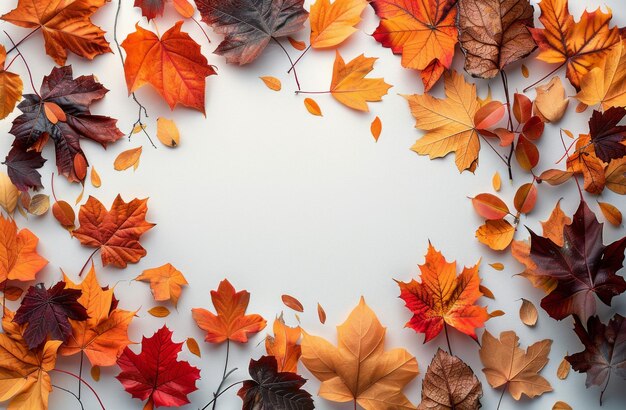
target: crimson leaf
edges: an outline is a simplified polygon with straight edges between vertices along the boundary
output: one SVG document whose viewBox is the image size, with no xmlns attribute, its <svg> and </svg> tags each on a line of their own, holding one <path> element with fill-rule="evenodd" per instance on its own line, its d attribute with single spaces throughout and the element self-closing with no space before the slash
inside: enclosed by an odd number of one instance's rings
<svg viewBox="0 0 626 410">
<path fill-rule="evenodd" d="M 15 315 L 13 321 L 19 324 L 28 324 L 23 336 L 30 350 L 46 341 L 48 334 L 50 334 L 51 339 L 65 341 L 71 335 L 72 331 L 68 318 L 79 321 L 88 319 L 87 310 L 78 301 L 82 291 L 75 289 L 65 289 L 65 282 L 61 281 L 47 290 L 42 283 L 30 287 L 23 299 L 20 306 Z"/>
<path fill-rule="evenodd" d="M 626 139 L 626 126 L 622 125 L 617 125 L 626 115 L 626 110 L 622 107 L 612 107 L 604 112 L 594 111 L 590 120 L 589 119 L 590 136 L 596 154 L 598 158 L 605 162 L 610 162 L 611 159 L 617 159 L 626 156 L 626 146 L 622 144 Z"/>
<path fill-rule="evenodd" d="M 18 144 L 12 147 L 7 156 L 4 163 L 7 167 L 8 175 L 15 186 L 21 191 L 25 191 L 31 188 L 38 189 L 43 187 L 41 183 L 41 176 L 37 169 L 41 168 L 46 161 L 41 155 L 41 153 L 35 150 L 27 151 Z"/>
</svg>

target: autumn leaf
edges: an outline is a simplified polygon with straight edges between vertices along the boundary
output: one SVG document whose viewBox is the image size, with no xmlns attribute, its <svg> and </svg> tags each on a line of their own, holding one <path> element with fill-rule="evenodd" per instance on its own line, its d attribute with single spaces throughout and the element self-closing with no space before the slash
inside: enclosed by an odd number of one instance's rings
<svg viewBox="0 0 626 410">
<path fill-rule="evenodd" d="M 274 357 L 277 363 L 277 370 L 280 372 L 286 372 L 297 373 L 297 365 L 301 355 L 301 348 L 298 342 L 301 335 L 301 331 L 300 327 L 290 327 L 286 325 L 282 315 L 274 320 L 273 329 L 274 336 L 267 335 L 265 341 L 265 346 L 267 354 Z"/>
<path fill-rule="evenodd" d="M 537 44 L 540 51 L 537 58 L 542 61 L 567 67 L 566 75 L 570 82 L 576 89 L 580 89 L 581 79 L 591 69 L 601 63 L 609 49 L 620 41 L 619 29 L 608 27 L 612 16 L 611 10 L 604 14 L 599 8 L 592 12 L 584 11 L 579 21 L 575 22 L 573 16 L 569 13 L 568 0 L 541 0 L 539 4 L 541 11 L 539 19 L 545 28 L 530 28 L 531 33 Z"/>
<path fill-rule="evenodd" d="M 565 113 L 569 103 L 563 84 L 557 75 L 550 80 L 548 84 L 536 87 L 536 97 L 533 103 L 533 108 L 536 114 L 545 122 L 556 122 L 560 120 Z"/>
<path fill-rule="evenodd" d="M 305 97 L 304 102 L 305 107 L 309 113 L 315 116 L 322 116 L 322 112 L 320 107 L 319 106 L 316 101 L 310 98 L 306 98 Z"/>
<path fill-rule="evenodd" d="M 444 75 L 446 99 L 439 99 L 428 94 L 405 96 L 408 101 L 412 113 L 416 120 L 416 128 L 427 131 L 425 135 L 414 144 L 411 149 L 421 155 L 428 155 L 430 159 L 443 157 L 454 151 L 456 157 L 455 162 L 459 171 L 469 170 L 473 172 L 477 166 L 480 147 L 479 136 L 474 124 L 474 116 L 480 107 L 475 85 L 467 83 L 462 75 L 453 71 Z"/>
<path fill-rule="evenodd" d="M 522 298 L 522 304 L 520 307 L 519 314 L 520 318 L 524 324 L 531 327 L 536 325 L 538 318 L 538 312 L 534 304 L 530 301 L 526 299 Z"/>
<path fill-rule="evenodd" d="M 431 340 L 439 334 L 445 325 L 449 325 L 477 340 L 475 329 L 483 326 L 489 318 L 486 308 L 474 304 L 482 294 L 479 289 L 480 281 L 478 274 L 478 264 L 470 268 L 464 267 L 460 275 L 456 276 L 456 262 L 447 262 L 442 254 L 429 243 L 424 265 L 419 265 L 421 282 L 413 280 L 407 283 L 398 282 L 401 291 L 400 298 L 404 300 L 407 308 L 413 313 L 413 317 L 406 325 L 417 332 L 425 334 L 424 344 Z"/>
<path fill-rule="evenodd" d="M 533 9 L 528 0 L 460 0 L 458 13 L 459 41 L 465 56 L 465 70 L 473 76 L 483 78 L 492 78 L 499 74 L 506 66 L 527 56 L 537 47 L 528 29 L 534 27 L 533 16 Z"/>
<path fill-rule="evenodd" d="M 576 142 L 575 151 L 570 154 L 567 160 L 567 171 L 577 174 L 582 174 L 584 183 L 583 188 L 588 192 L 595 195 L 601 194 L 607 182 L 606 177 L 608 170 L 605 173 L 605 163 L 597 156 L 589 134 L 581 134 Z"/>
<path fill-rule="evenodd" d="M 315 408 L 311 395 L 301 388 L 307 380 L 292 372 L 278 370 L 276 358 L 272 356 L 263 356 L 258 360 L 250 360 L 249 373 L 253 380 L 245 380 L 237 394 L 243 401 L 243 409 L 302 410 L 311 410 Z"/>
<path fill-rule="evenodd" d="M 492 249 L 497 251 L 506 249 L 512 243 L 515 233 L 515 227 L 505 219 L 496 219 L 492 220 L 488 220 L 476 230 L 475 235 L 478 240 Z"/>
<path fill-rule="evenodd" d="M 383 78 L 365 78 L 369 72 L 373 69 L 373 64 L 378 59 L 366 57 L 362 54 L 346 64 L 337 50 L 333 70 L 333 74 L 330 87 L 330 93 L 336 100 L 348 107 L 361 111 L 369 111 L 367 102 L 381 101 L 383 96 L 387 94 L 388 89 L 392 86 L 384 82 Z"/>
<path fill-rule="evenodd" d="M 189 284 L 182 273 L 169 263 L 167 263 L 159 267 L 145 270 L 138 276 L 134 280 L 149 282 L 152 293 L 155 301 L 166 301 L 171 300 L 175 307 L 182 291 L 182 286 Z"/>
<path fill-rule="evenodd" d="M 310 44 L 312 48 L 320 49 L 333 47 L 338 45 L 344 41 L 350 36 L 358 30 L 354 27 L 361 21 L 361 15 L 368 3 L 366 0 L 336 0 L 331 4 L 330 0 L 317 0 L 311 5 L 309 18 L 311 26 Z"/>
<path fill-rule="evenodd" d="M 136 25 L 136 31 L 128 35 L 121 45 L 125 50 L 127 54 L 124 65 L 126 82 L 129 94 L 146 84 L 152 85 L 172 110 L 178 103 L 205 113 L 205 85 L 207 76 L 217 74 L 213 67 L 207 64 L 207 60 L 200 51 L 200 45 L 193 40 L 188 34 L 181 31 L 183 21 L 179 21 L 163 34 L 160 38 L 153 32 Z"/>
<path fill-rule="evenodd" d="M 606 202 L 602 202 L 598 201 L 599 207 L 603 215 L 608 222 L 614 226 L 619 227 L 622 223 L 622 214 L 620 210 L 615 206 Z"/>
<path fill-rule="evenodd" d="M 139 242 L 141 235 L 156 225 L 145 221 L 147 210 L 147 199 L 134 199 L 127 203 L 118 195 L 115 199 L 109 212 L 98 199 L 90 196 L 85 204 L 80 207 L 78 218 L 80 224 L 79 228 L 73 231 L 72 235 L 80 241 L 83 246 L 98 248 L 101 252 L 101 259 L 104 266 L 113 265 L 119 268 L 125 268 L 128 263 L 135 263 L 148 253 Z"/>
<path fill-rule="evenodd" d="M 470 367 L 457 357 L 450 354 L 439 348 L 427 370 L 422 386 L 422 400 L 417 410 L 474 410 L 480 408 L 480 399 L 483 395 L 482 386 Z"/>
<path fill-rule="evenodd" d="M 247 343 L 249 335 L 257 333 L 266 327 L 266 321 L 258 314 L 246 315 L 245 313 L 249 303 L 250 293 L 244 290 L 236 292 L 234 288 L 227 279 L 220 282 L 217 291 L 211 291 L 211 298 L 217 314 L 216 315 L 203 308 L 196 308 L 192 309 L 192 315 L 198 326 L 207 332 L 205 340 L 210 343 L 221 343 L 227 340 L 243 343 Z"/>
<path fill-rule="evenodd" d="M 271 40 L 294 34 L 303 28 L 303 23 L 307 20 L 308 12 L 303 9 L 304 0 L 196 0 L 196 4 L 204 22 L 213 28 L 216 33 L 225 36 L 214 52 L 225 57 L 227 62 L 241 65 L 250 63 L 260 56 Z"/>
<path fill-rule="evenodd" d="M 63 278 L 66 284 L 66 289 L 77 289 L 81 291 L 78 302 L 87 309 L 88 319 L 81 321 L 70 319 L 71 329 L 71 334 L 59 349 L 59 353 L 64 356 L 69 356 L 80 353 L 84 353 L 92 366 L 113 366 L 123 351 L 131 342 L 128 336 L 128 327 L 136 312 L 118 309 L 112 289 L 101 287 L 97 279 L 95 270 L 93 265 L 83 281 L 79 284 L 73 283 L 64 273 Z"/>
<path fill-rule="evenodd" d="M 379 25 L 372 36 L 385 47 L 391 48 L 393 54 L 402 54 L 402 67 L 422 70 L 421 75 L 425 91 L 429 90 L 437 81 L 446 69 L 450 68 L 453 57 L 458 35 L 456 24 L 457 13 L 456 0 L 415 1 L 409 0 L 372 0 L 370 3 L 381 20 Z"/>
<path fill-rule="evenodd" d="M 618 125 L 621 120 L 626 116 L 626 110 L 622 107 L 612 107 L 603 112 L 593 110 L 592 116 L 589 122 L 590 139 L 597 157 L 604 162 L 608 163 L 613 159 L 618 159 L 626 156 L 626 145 L 623 144 L 626 140 L 626 125 Z"/>
<path fill-rule="evenodd" d="M 41 283 L 29 288 L 20 305 L 15 315 L 14 321 L 18 324 L 27 325 L 23 335 L 25 341 L 29 349 L 33 349 L 45 342 L 48 336 L 53 340 L 66 341 L 71 334 L 72 330 L 69 319 L 84 321 L 89 317 L 85 307 L 78 302 L 82 291 L 74 289 L 65 289 L 65 282 L 60 281 L 47 290 Z"/>
<path fill-rule="evenodd" d="M 626 107 L 626 48 L 623 40 L 610 49 L 607 54 L 605 59 L 583 76 L 580 85 L 581 89 L 576 96 L 579 101 L 589 106 L 600 104 L 603 110 L 607 110 L 611 107 Z"/>
<path fill-rule="evenodd" d="M 47 341 L 42 347 L 31 351 L 23 341 L 9 336 L 6 328 L 5 333 L 0 335 L 0 386 L 0 401 L 9 401 L 7 409 L 48 409 L 48 395 L 52 390 L 52 386 L 49 373 L 55 368 L 57 353 L 61 341 Z M 5 323 L 3 320 L 3 328 Z"/>
<path fill-rule="evenodd" d="M 622 276 L 615 274 L 622 266 L 626 244 L 626 236 L 605 247 L 602 242 L 602 224 L 598 222 L 595 216 L 584 201 L 581 201 L 571 224 L 566 224 L 563 228 L 563 244 L 559 245 L 549 238 L 537 235 L 530 229 L 531 239 L 530 258 L 536 267 L 532 273 L 537 276 L 543 276 L 556 281 L 556 288 L 541 300 L 541 305 L 551 317 L 561 320 L 573 314 L 585 321 L 596 312 L 596 294 L 604 304 L 610 305 L 613 297 L 626 291 L 626 282 Z"/>
<path fill-rule="evenodd" d="M 180 134 L 175 122 L 171 120 L 161 117 L 157 118 L 157 137 L 161 143 L 167 146 L 172 148 L 177 147 L 180 143 Z"/>
<path fill-rule="evenodd" d="M 177 357 L 182 349 L 183 342 L 177 343 L 172 341 L 172 332 L 165 325 L 150 338 L 142 337 L 141 353 L 136 354 L 127 346 L 117 362 L 122 372 L 116 377 L 131 396 L 147 402 L 143 409 L 151 409 L 153 404 L 156 408 L 160 406 L 178 407 L 189 403 L 187 395 L 197 390 L 196 382 L 200 377 L 200 370 L 185 361 L 179 361 Z"/>
<path fill-rule="evenodd" d="M 606 326 L 597 316 L 592 316 L 588 319 L 586 330 L 580 319 L 575 316 L 574 331 L 583 344 L 585 348 L 582 352 L 576 353 L 565 358 L 576 372 L 586 373 L 586 386 L 589 387 L 593 385 L 604 386 L 600 398 L 600 405 L 602 405 L 602 397 L 608 385 L 612 372 L 626 380 L 626 323 L 623 316 L 616 313 Z"/>
<path fill-rule="evenodd" d="M 53 58 L 57 65 L 63 66 L 67 58 L 67 52 L 70 51 L 84 58 L 91 59 L 100 54 L 111 52 L 109 45 L 104 36 L 105 32 L 91 22 L 90 18 L 99 8 L 106 4 L 109 0 L 19 0 L 16 8 L 0 18 L 18 26 L 42 31 L 45 45 L 46 53 Z"/>
<path fill-rule="evenodd" d="M 87 166 L 86 156 L 80 145 L 81 139 L 88 139 L 96 142 L 104 147 L 124 136 L 116 126 L 117 120 L 104 116 L 91 114 L 89 107 L 93 103 L 102 99 L 108 91 L 103 85 L 96 81 L 94 76 L 81 76 L 74 79 L 71 66 L 53 68 L 49 75 L 44 77 L 39 94 L 26 94 L 18 107 L 23 113 L 14 120 L 10 133 L 16 137 L 12 149 L 7 158 L 9 164 L 9 174 L 19 188 L 40 188 L 40 174 L 35 170 L 43 165 L 42 155 L 29 153 L 30 150 L 41 151 L 40 143 L 45 144 L 49 137 L 55 144 L 56 163 L 59 173 L 63 174 L 71 181 L 83 181 L 86 175 L 79 165 Z M 47 104 L 53 104 L 61 110 L 64 119 L 52 122 L 43 107 Z"/>
<path fill-rule="evenodd" d="M 270 76 L 261 76 L 263 77 L 259 77 L 264 83 L 268 88 L 274 91 L 280 91 L 282 87 L 281 81 L 278 78 Z"/>
<path fill-rule="evenodd" d="M 347 402 L 354 401 L 366 410 L 401 409 L 416 409 L 401 390 L 418 374 L 417 360 L 404 349 L 399 348 L 388 351 L 383 350 L 386 330 L 381 324 L 375 314 L 366 304 L 363 297 L 359 303 L 343 324 L 337 327 L 338 343 L 337 348 L 321 337 L 303 332 L 301 361 L 313 375 L 321 381 L 319 396 L 334 402 Z"/>
<path fill-rule="evenodd" d="M 373 137 L 376 142 L 377 142 L 381 133 L 382 129 L 382 123 L 379 117 L 377 115 L 372 122 L 370 126 L 370 130 Z"/>
<path fill-rule="evenodd" d="M 18 230 L 17 226 L 14 220 L 6 219 L 0 213 L 0 283 L 9 280 L 30 281 L 36 279 L 36 275 L 47 265 L 48 261 L 37 253 L 38 238 L 33 233 L 27 229 Z"/>
<path fill-rule="evenodd" d="M 6 50 L 4 46 L 0 44 L 0 120 L 4 119 L 14 110 L 15 106 L 22 96 L 23 84 L 19 75 L 5 70 L 6 54 Z"/>
<path fill-rule="evenodd" d="M 482 335 L 482 345 L 479 352 L 481 360 L 484 366 L 483 371 L 490 385 L 494 388 L 505 388 L 515 400 L 519 400 L 523 394 L 531 398 L 553 390 L 548 380 L 538 374 L 547 363 L 552 341 L 547 339 L 534 343 L 525 351 L 519 347 L 519 337 L 512 331 L 501 332 L 499 340 L 486 331 Z"/>
</svg>

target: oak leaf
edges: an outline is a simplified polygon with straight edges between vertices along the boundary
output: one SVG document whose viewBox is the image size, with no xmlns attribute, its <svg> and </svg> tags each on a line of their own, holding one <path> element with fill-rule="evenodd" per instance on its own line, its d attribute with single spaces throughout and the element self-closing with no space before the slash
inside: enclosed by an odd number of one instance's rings
<svg viewBox="0 0 626 410">
<path fill-rule="evenodd" d="M 370 111 L 366 102 L 381 101 L 382 98 L 392 86 L 384 82 L 383 78 L 365 78 L 368 73 L 373 69 L 373 65 L 377 58 L 370 58 L 366 57 L 362 54 L 346 64 L 337 50 L 333 70 L 333 74 L 330 87 L 330 93 L 336 100 L 345 105 L 356 110 L 365 111 Z"/>
<path fill-rule="evenodd" d="M 210 343 L 221 343 L 227 340 L 242 343 L 247 343 L 249 335 L 257 333 L 266 327 L 266 322 L 261 316 L 256 314 L 246 315 L 245 313 L 249 303 L 250 293 L 244 290 L 236 292 L 234 288 L 227 279 L 220 282 L 217 291 L 211 290 L 211 298 L 217 314 L 214 314 L 203 308 L 196 308 L 192 309 L 192 315 L 198 326 L 207 332 L 205 340 Z"/>
<path fill-rule="evenodd" d="M 165 325 L 149 338 L 143 337 L 141 345 L 141 353 L 136 354 L 127 346 L 117 362 L 122 371 L 116 377 L 132 397 L 147 401 L 143 409 L 150 409 L 161 406 L 178 407 L 189 403 L 187 395 L 197 390 L 196 382 L 200 377 L 200 370 L 185 361 L 179 361 L 177 357 L 182 349 L 183 342 L 177 343 L 172 341 L 172 332 Z"/>
<path fill-rule="evenodd" d="M 605 59 L 583 76 L 580 85 L 581 89 L 576 96 L 579 101 L 589 106 L 600 104 L 604 111 L 611 107 L 626 107 L 626 48 L 624 40 L 614 46 L 607 54 Z"/>
<path fill-rule="evenodd" d="M 456 0 L 415 1 L 411 0 L 372 0 L 370 3 L 381 20 L 379 25 L 372 36 L 385 47 L 389 47 L 394 54 L 402 54 L 402 67 L 422 70 L 421 76 L 426 92 L 434 85 L 446 69 L 451 67 L 458 36 L 456 25 L 457 13 Z"/>
<path fill-rule="evenodd" d="M 126 82 L 129 94 L 146 84 L 151 84 L 172 110 L 179 103 L 205 113 L 205 85 L 207 76 L 216 74 L 215 69 L 207 63 L 207 59 L 202 55 L 200 45 L 193 40 L 188 34 L 181 31 L 183 22 L 179 21 L 164 33 L 160 38 L 153 32 L 136 25 L 136 31 L 128 35 L 121 45 L 125 49 L 127 54 L 124 65 Z"/>
<path fill-rule="evenodd" d="M 482 345 L 479 352 L 481 360 L 484 366 L 483 371 L 490 385 L 494 388 L 502 387 L 507 390 L 515 400 L 519 400 L 523 394 L 531 398 L 553 390 L 548 380 L 538 374 L 547 363 L 552 341 L 548 339 L 537 342 L 532 345 L 525 351 L 519 347 L 519 337 L 512 331 L 501 332 L 499 340 L 485 330 L 482 337 Z"/>
<path fill-rule="evenodd" d="M 42 284 L 31 286 L 22 300 L 14 318 L 15 323 L 22 325 L 27 325 L 23 334 L 24 339 L 29 349 L 33 349 L 45 342 L 49 334 L 51 340 L 57 340 L 66 341 L 73 331 L 69 319 L 84 321 L 89 317 L 85 307 L 78 302 L 82 291 L 75 289 L 65 289 L 65 282 L 60 281 L 47 290 Z"/>
<path fill-rule="evenodd" d="M 299 326 L 291 327 L 286 325 L 282 315 L 274 320 L 273 329 L 274 336 L 267 335 L 265 341 L 265 346 L 267 354 L 274 357 L 277 363 L 277 370 L 280 372 L 286 372 L 297 373 L 297 367 L 301 354 L 301 347 L 298 343 L 301 335 L 301 330 Z"/>
<path fill-rule="evenodd" d="M 381 324 L 375 314 L 366 304 L 363 297 L 343 324 L 337 327 L 338 341 L 337 348 L 323 338 L 303 332 L 301 361 L 313 375 L 321 381 L 319 396 L 334 402 L 347 402 L 354 401 L 366 410 L 403 409 L 416 409 L 401 390 L 418 374 L 417 360 L 404 349 L 399 348 L 388 351 L 383 350 L 386 330 Z"/>
<path fill-rule="evenodd" d="M 6 50 L 4 46 L 0 44 L 0 120 L 4 119 L 14 110 L 15 106 L 22 96 L 23 84 L 19 75 L 5 70 L 6 54 Z"/>
<path fill-rule="evenodd" d="M 40 187 L 40 177 L 35 169 L 41 166 L 43 162 L 40 155 L 29 155 L 30 150 L 41 151 L 49 137 L 54 143 L 58 172 L 64 175 L 71 181 L 83 181 L 86 175 L 79 165 L 87 166 L 85 154 L 80 145 L 81 139 L 90 139 L 105 147 L 121 138 L 123 134 L 116 126 L 117 120 L 104 116 L 91 114 L 90 109 L 91 104 L 102 99 L 108 91 L 93 75 L 74 78 L 71 66 L 53 67 L 49 75 L 44 77 L 39 94 L 26 94 L 23 101 L 17 105 L 23 114 L 14 119 L 12 127 L 9 132 L 16 137 L 6 162 L 15 162 L 10 157 L 19 155 L 22 159 L 20 168 L 9 165 L 9 170 L 13 169 L 11 176 L 20 188 L 31 187 L 36 188 Z M 56 106 L 56 121 L 52 121 L 44 108 L 47 104 Z"/>
<path fill-rule="evenodd" d="M 155 224 L 147 222 L 145 218 L 147 211 L 147 199 L 134 199 L 127 203 L 118 194 L 108 212 L 100 201 L 94 197 L 90 196 L 85 204 L 80 207 L 78 218 L 80 224 L 79 228 L 73 231 L 72 235 L 80 241 L 83 246 L 98 248 L 101 252 L 101 259 L 104 266 L 111 265 L 124 269 L 128 263 L 135 263 L 148 253 L 142 246 L 139 241 L 142 234 L 152 228 Z"/>
<path fill-rule="evenodd" d="M 131 342 L 128 337 L 128 327 L 136 312 L 128 311 L 117 308 L 117 304 L 112 289 L 101 287 L 97 280 L 93 265 L 83 281 L 79 284 L 74 283 L 64 274 L 64 279 L 67 289 L 79 289 L 81 293 L 78 302 L 86 308 L 89 317 L 83 321 L 70 320 L 71 328 L 71 334 L 59 349 L 59 353 L 65 357 L 79 353 L 84 353 L 92 366 L 113 366 L 123 351 Z"/>
<path fill-rule="evenodd" d="M 616 313 L 606 326 L 597 316 L 592 316 L 588 319 L 586 329 L 579 318 L 575 317 L 574 330 L 585 348 L 582 352 L 576 353 L 565 358 L 576 372 L 586 373 L 586 387 L 593 385 L 605 386 L 600 397 L 600 404 L 602 404 L 602 395 L 606 389 L 611 374 L 619 375 L 622 379 L 626 379 L 626 322 L 623 316 Z"/>
<path fill-rule="evenodd" d="M 182 273 L 169 263 L 167 263 L 159 267 L 145 270 L 138 276 L 134 280 L 149 282 L 153 296 L 156 301 L 166 301 L 171 300 L 175 307 L 182 291 L 182 286 L 189 284 Z"/>
<path fill-rule="evenodd" d="M 38 272 L 45 267 L 48 261 L 37 253 L 38 238 L 33 233 L 27 229 L 18 230 L 15 220 L 5 219 L 3 215 L 0 215 L 0 283 L 9 280 L 30 281 L 35 279 Z"/>
<path fill-rule="evenodd" d="M 474 123 L 474 116 L 481 105 L 477 97 L 476 86 L 466 82 L 463 76 L 453 71 L 444 75 L 444 82 L 446 99 L 439 99 L 428 94 L 404 96 L 408 101 L 412 113 L 416 120 L 415 128 L 427 131 L 410 149 L 421 155 L 428 155 L 431 159 L 443 157 L 452 152 L 455 152 L 455 162 L 459 171 L 469 170 L 473 172 L 477 166 L 480 147 L 479 136 Z"/>
<path fill-rule="evenodd" d="M 475 410 L 481 407 L 480 400 L 483 394 L 482 386 L 470 367 L 457 357 L 450 354 L 439 348 L 428 368 L 422 384 L 422 400 L 417 410 Z"/>
<path fill-rule="evenodd" d="M 506 66 L 527 56 L 537 47 L 528 28 L 534 27 L 533 16 L 533 9 L 528 0 L 460 0 L 458 13 L 459 41 L 465 56 L 465 70 L 473 76 L 483 78 L 492 78 L 499 74 Z"/>
<path fill-rule="evenodd" d="M 579 21 L 575 22 L 573 16 L 569 13 L 568 0 L 541 0 L 539 4 L 541 11 L 539 19 L 543 24 L 545 28 L 529 28 L 540 50 L 537 58 L 548 63 L 566 65 L 566 75 L 570 82 L 576 89 L 580 89 L 581 79 L 591 69 L 601 63 L 609 49 L 621 41 L 619 30 L 615 27 L 608 27 L 613 14 L 609 10 L 607 14 L 598 9 L 592 12 L 584 11 Z"/>
<path fill-rule="evenodd" d="M 249 373 L 253 380 L 245 380 L 237 394 L 243 401 L 243 409 L 300 410 L 311 410 L 315 408 L 311 394 L 302 389 L 307 380 L 292 372 L 282 371 L 278 369 L 276 358 L 272 356 L 263 356 L 258 360 L 251 360 L 249 366 Z"/>
<path fill-rule="evenodd" d="M 335 0 L 331 5 L 330 0 L 318 0 L 311 5 L 309 18 L 311 27 L 310 46 L 317 49 L 333 47 L 338 45 L 344 41 L 350 36 L 358 30 L 354 27 L 361 21 L 361 15 L 368 3 L 366 0 Z"/>
<path fill-rule="evenodd" d="M 227 62 L 241 65 L 250 63 L 260 56 L 271 40 L 294 34 L 302 29 L 309 13 L 303 8 L 304 0 L 195 0 L 198 9 L 204 22 L 213 27 L 214 31 L 225 37 L 214 52 L 225 57 Z"/>
<path fill-rule="evenodd" d="M 442 254 L 429 243 L 424 265 L 419 265 L 421 283 L 414 280 L 408 283 L 398 282 L 401 291 L 400 298 L 404 300 L 407 307 L 414 315 L 406 325 L 417 332 L 425 334 L 424 344 L 437 336 L 445 326 L 449 325 L 477 340 L 475 329 L 482 327 L 489 318 L 486 308 L 473 304 L 483 295 L 479 289 L 480 281 L 478 274 L 478 264 L 470 268 L 464 267 L 460 275 L 456 275 L 456 262 L 447 262 Z"/>
<path fill-rule="evenodd" d="M 602 232 L 603 224 L 598 222 L 595 216 L 584 201 L 581 201 L 571 224 L 566 224 L 563 228 L 563 242 L 561 246 L 551 239 L 536 234 L 529 229 L 531 237 L 530 258 L 536 267 L 533 274 L 537 276 L 543 276 L 556 281 L 556 287 L 541 300 L 541 305 L 551 317 L 560 320 L 572 314 L 585 321 L 596 312 L 596 294 L 604 304 L 610 305 L 613 297 L 626 291 L 626 282 L 622 276 L 615 274 L 622 266 L 626 244 L 626 236 L 605 247 L 602 242 Z"/>
<path fill-rule="evenodd" d="M 90 60 L 101 54 L 111 52 L 110 46 L 104 36 L 105 32 L 91 22 L 90 18 L 98 9 L 106 4 L 110 0 L 19 0 L 16 8 L 0 18 L 18 26 L 42 31 L 45 45 L 46 53 L 54 59 L 57 65 L 64 65 L 67 58 L 67 50 Z"/>
</svg>

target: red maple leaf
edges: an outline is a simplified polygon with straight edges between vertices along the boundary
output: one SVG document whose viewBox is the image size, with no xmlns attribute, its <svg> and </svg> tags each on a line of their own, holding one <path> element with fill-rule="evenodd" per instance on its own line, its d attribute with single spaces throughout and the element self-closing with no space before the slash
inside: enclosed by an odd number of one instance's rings
<svg viewBox="0 0 626 410">
<path fill-rule="evenodd" d="M 173 343 L 172 338 L 172 332 L 165 325 L 149 338 L 143 337 L 141 354 L 136 354 L 127 346 L 117 362 L 122 371 L 116 378 L 121 382 L 127 392 L 135 398 L 148 401 L 143 409 L 162 406 L 177 407 L 190 403 L 186 395 L 196 390 L 196 382 L 200 377 L 200 370 L 185 361 L 178 361 L 177 357 L 182 348 L 183 343 Z"/>
</svg>

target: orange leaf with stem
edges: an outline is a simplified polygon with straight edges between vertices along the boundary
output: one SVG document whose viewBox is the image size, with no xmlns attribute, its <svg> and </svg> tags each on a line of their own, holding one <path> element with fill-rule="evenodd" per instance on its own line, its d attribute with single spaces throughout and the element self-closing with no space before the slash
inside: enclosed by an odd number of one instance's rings
<svg viewBox="0 0 626 410">
<path fill-rule="evenodd" d="M 472 205 L 478 214 L 486 219 L 491 220 L 501 219 L 502 218 L 509 214 L 508 206 L 498 197 L 492 194 L 482 193 L 473 198 L 472 199 Z"/>
<path fill-rule="evenodd" d="M 368 3 L 366 0 L 335 0 L 331 5 L 330 0 L 317 0 L 311 5 L 309 18 L 311 26 L 310 44 L 312 48 L 322 49 L 337 46 L 358 30 L 354 27 L 361 21 L 361 15 Z"/>
</svg>

